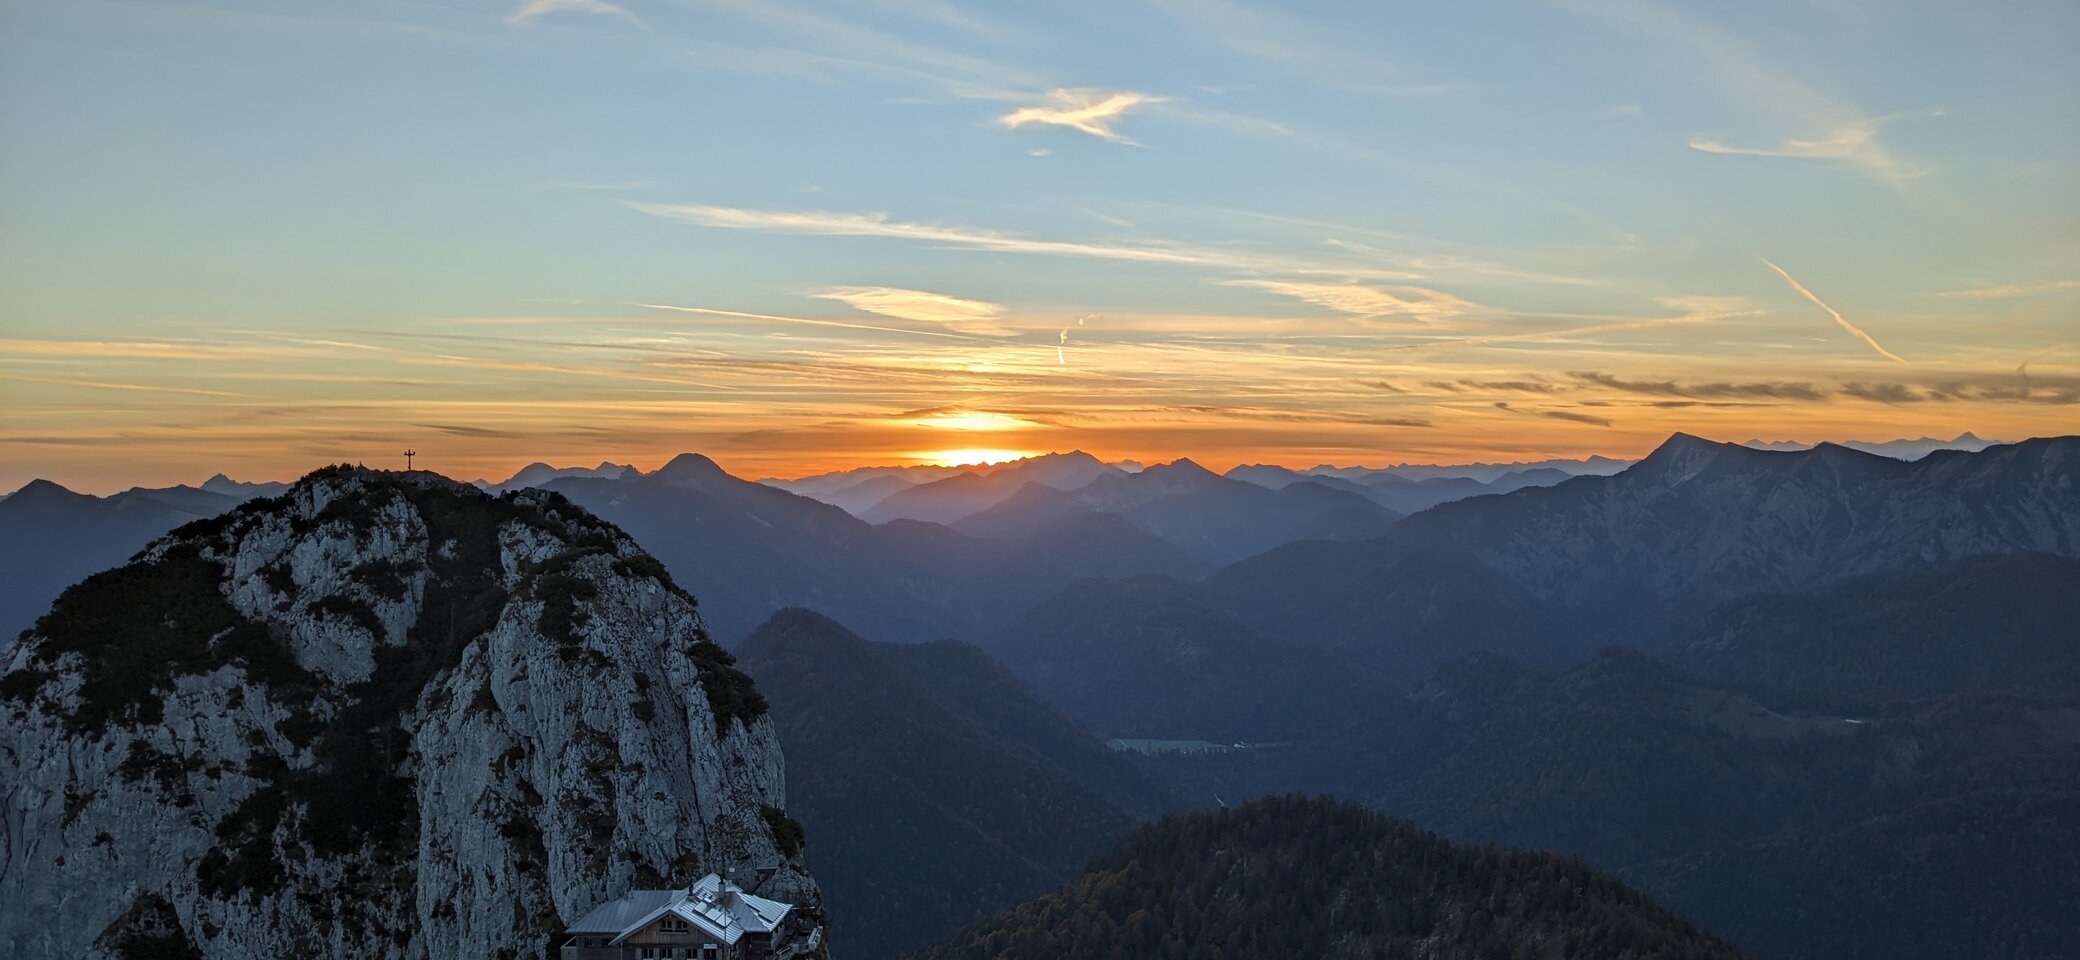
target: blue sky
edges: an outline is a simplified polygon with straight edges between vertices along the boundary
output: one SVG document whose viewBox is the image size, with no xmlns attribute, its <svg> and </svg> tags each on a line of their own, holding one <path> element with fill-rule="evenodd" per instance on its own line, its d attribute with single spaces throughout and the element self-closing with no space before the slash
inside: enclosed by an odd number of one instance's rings
<svg viewBox="0 0 2080 960">
<path fill-rule="evenodd" d="M 2012 436 L 2070 431 L 2079 394 L 2080 152 L 2080 7 L 2052 1 L 1978 5 L 1817 0 L 1737 5 L 1613 1 L 1437 4 L 1148 2 L 958 5 L 937 0 L 248 3 L 24 1 L 0 14 L 0 486 L 45 474 L 90 487 L 216 471 L 279 475 L 408 443 L 444 451 L 451 471 L 496 473 L 532 459 L 647 461 L 698 448 L 747 473 L 788 472 L 978 449 L 1316 463 L 1638 452 L 1671 430 L 1816 439 L 1959 431 Z"/>
</svg>

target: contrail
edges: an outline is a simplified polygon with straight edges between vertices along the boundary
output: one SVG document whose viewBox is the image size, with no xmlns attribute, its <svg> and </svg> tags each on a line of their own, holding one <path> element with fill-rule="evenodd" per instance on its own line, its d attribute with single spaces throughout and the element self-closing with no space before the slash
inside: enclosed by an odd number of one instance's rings
<svg viewBox="0 0 2080 960">
<path fill-rule="evenodd" d="M 1058 365 L 1066 365 L 1066 360 L 1065 346 L 1069 341 L 1069 330 L 1065 328 L 1059 332 L 1057 349 L 1058 357 Z M 1086 320 L 1098 316 L 1094 313 L 1078 317 L 1075 326 L 1082 327 Z"/>
<path fill-rule="evenodd" d="M 2027 397 L 2031 387 L 2027 371 L 2028 366 L 2035 361 L 2060 350 L 2066 347 L 2066 343 L 2058 343 L 2029 355 L 2018 366 L 2016 371 L 2022 383 L 2022 395 Z"/>
<path fill-rule="evenodd" d="M 1867 333 L 1851 323 L 1838 312 L 1824 302 L 1778 265 L 1766 258 L 1759 258 L 1795 290 L 1807 299 L 1827 312 L 1846 331 L 1862 340 L 1881 355 L 1897 363 L 1908 365 L 1908 361 L 1886 349 Z"/>
</svg>

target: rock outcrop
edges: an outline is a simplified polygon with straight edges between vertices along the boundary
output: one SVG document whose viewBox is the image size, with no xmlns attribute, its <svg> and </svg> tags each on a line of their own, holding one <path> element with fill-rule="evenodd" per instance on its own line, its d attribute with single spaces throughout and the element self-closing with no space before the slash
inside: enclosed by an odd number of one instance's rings
<svg viewBox="0 0 2080 960">
<path fill-rule="evenodd" d="M 821 902 L 785 813 L 782 757 L 763 699 L 706 631 L 693 599 L 626 536 L 554 494 L 530 490 L 498 498 L 427 473 L 396 474 L 341 467 L 315 472 L 285 493 L 173 531 L 123 566 L 74 585 L 6 656 L 0 700 L 0 955 L 125 955 L 125 943 L 212 956 L 549 957 L 563 923 L 632 887 L 670 886 L 725 869 L 754 892 L 795 903 L 820 924 Z"/>
</svg>

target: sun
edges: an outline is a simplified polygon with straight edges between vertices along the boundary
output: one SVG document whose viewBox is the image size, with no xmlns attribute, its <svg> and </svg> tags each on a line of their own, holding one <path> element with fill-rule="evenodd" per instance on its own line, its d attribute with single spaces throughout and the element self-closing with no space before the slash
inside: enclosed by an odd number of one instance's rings
<svg viewBox="0 0 2080 960">
<path fill-rule="evenodd" d="M 924 464 L 942 466 L 993 465 L 1026 458 L 1035 455 L 1031 451 L 989 448 L 963 448 L 916 453 L 913 458 Z"/>
</svg>

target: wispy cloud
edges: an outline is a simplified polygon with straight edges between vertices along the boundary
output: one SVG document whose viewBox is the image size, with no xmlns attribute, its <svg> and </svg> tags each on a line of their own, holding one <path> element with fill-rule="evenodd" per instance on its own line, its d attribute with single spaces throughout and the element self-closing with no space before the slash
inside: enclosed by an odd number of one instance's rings
<svg viewBox="0 0 2080 960">
<path fill-rule="evenodd" d="M 645 26 L 642 21 L 623 7 L 601 0 L 529 0 L 506 19 L 509 24 L 524 26 L 547 14 L 565 12 L 612 16 L 622 18 L 637 26 Z"/>
<path fill-rule="evenodd" d="M 1751 147 L 1733 146 L 1713 138 L 1695 137 L 1687 144 L 1694 150 L 1716 154 L 1849 162 L 1861 166 L 1895 183 L 1923 175 L 1927 172 L 1925 167 L 1903 163 L 1884 148 L 1877 138 L 1879 128 L 1896 116 L 1859 119 L 1839 126 L 1816 139 L 1789 138 L 1772 147 Z"/>
<path fill-rule="evenodd" d="M 1562 409 L 1526 409 L 1515 407 L 1508 401 L 1494 401 L 1491 406 L 1505 412 L 1534 415 L 1574 422 L 1600 426 L 1608 428 L 1613 425 L 1611 420 L 1603 417 Z"/>
<path fill-rule="evenodd" d="M 938 243 L 1005 252 L 1057 254 L 1143 262 L 1191 264 L 1204 263 L 1204 258 L 1180 251 L 1113 244 L 1046 240 L 987 230 L 893 220 L 880 212 L 774 211 L 691 204 L 630 203 L 630 208 L 649 214 L 712 227 L 782 233 L 889 238 Z"/>
<path fill-rule="evenodd" d="M 249 394 L 194 388 L 187 388 L 158 384 L 147 384 L 81 379 L 48 378 L 15 376 L 0 376 L 0 380 L 97 389 L 165 393 L 182 395 L 245 399 L 254 396 Z"/>
<path fill-rule="evenodd" d="M 720 13 L 758 25 L 768 34 L 785 36 L 790 46 L 746 46 L 718 40 L 694 41 L 693 57 L 704 65 L 743 73 L 828 75 L 838 73 L 873 76 L 919 85 L 941 95 L 960 99 L 1014 102 L 1048 86 L 1039 77 L 1002 61 L 950 50 L 773 0 L 714 0 L 706 5 Z M 890 0 L 921 19 L 947 19 L 926 8 L 944 6 Z M 956 11 L 941 9 L 938 13 L 968 19 Z"/>
<path fill-rule="evenodd" d="M 1348 283 L 1338 284 L 1249 279 L 1223 281 L 1228 286 L 1256 289 L 1288 297 L 1363 319 L 1389 318 L 1428 322 L 1461 316 L 1474 311 L 1475 305 L 1452 294 L 1416 286 L 1370 286 Z"/>
<path fill-rule="evenodd" d="M 1599 416 L 1563 410 L 1542 410 L 1537 412 L 1546 417 L 1602 426 L 1609 427 L 1613 425 L 1611 420 Z"/>
<path fill-rule="evenodd" d="M 1006 309 L 1000 304 L 962 298 L 935 292 L 877 286 L 845 286 L 817 292 L 813 296 L 844 303 L 856 309 L 898 319 L 939 325 L 956 331 L 977 335 L 1005 335 L 1012 332 L 997 322 Z"/>
<path fill-rule="evenodd" d="M 1892 383 L 1845 382 L 1842 386 L 1845 393 L 1850 396 L 1879 403 L 1892 404 L 1919 402 L 1925 399 L 1924 395 L 1904 384 Z"/>
<path fill-rule="evenodd" d="M 1627 393 L 1685 398 L 1719 398 L 1774 399 L 1815 401 L 1826 398 L 1826 392 L 1808 382 L 1708 382 L 1686 383 L 1671 380 L 1649 381 L 1623 379 L 1613 374 L 1591 371 L 1571 371 L 1569 375 L 1583 382 Z"/>
<path fill-rule="evenodd" d="M 1427 97 L 1457 89 L 1459 84 L 1412 81 L 1398 74 L 1391 61 L 1374 45 L 1357 45 L 1329 33 L 1304 17 L 1281 15 L 1262 8 L 1253 9 L 1225 0 L 1153 0 L 1155 5 L 1189 28 L 1245 56 L 1276 65 L 1290 73 L 1329 87 L 1359 93 L 1408 98 Z"/>
<path fill-rule="evenodd" d="M 107 359 L 246 361 L 285 357 L 296 352 L 281 348 L 252 345 L 185 341 L 167 342 L 145 341 L 83 341 L 0 339 L 0 356 Z"/>
<path fill-rule="evenodd" d="M 2023 359 L 2016 368 L 2016 374 L 2021 382 L 2021 392 L 2024 397 L 2028 397 L 2031 389 L 2031 382 L 2028 372 L 2029 365 L 2051 354 L 2064 349 L 2067 345 L 2063 343 L 2058 343 L 2031 354 Z"/>
<path fill-rule="evenodd" d="M 1072 89 L 1065 88 L 1048 91 L 1046 104 L 1021 107 L 999 117 L 997 122 L 1009 129 L 1034 124 L 1065 127 L 1114 143 L 1137 145 L 1135 141 L 1117 132 L 1113 125 L 1127 112 L 1139 106 L 1163 102 L 1163 98 L 1131 91 L 1108 91 L 1085 88 Z"/>
<path fill-rule="evenodd" d="M 1761 258 L 1763 262 L 1797 292 L 1830 315 L 1842 329 L 1861 340 L 1882 356 L 1897 363 L 1908 364 L 1905 359 L 1885 348 L 1869 334 L 1850 322 L 1840 313 L 1824 302 L 1781 267 L 1766 258 Z"/>
<path fill-rule="evenodd" d="M 934 330 L 905 328 L 814 318 L 808 318 L 700 307 L 660 304 L 632 304 L 649 309 L 716 317 L 754 320 L 856 330 L 973 340 L 978 338 L 970 335 Z"/>
<path fill-rule="evenodd" d="M 1131 229 L 1136 225 L 1129 220 L 1084 207 L 1081 211 L 1088 216 L 1100 222 L 1123 229 Z"/>
<path fill-rule="evenodd" d="M 977 19 L 944 0 L 868 0 L 872 5 L 925 22 L 954 27 L 979 34 L 992 35 L 1000 34 L 1004 31 L 995 25 Z"/>
<path fill-rule="evenodd" d="M 1937 296 L 1954 298 L 1995 299 L 2009 298 L 2069 290 L 2080 290 L 2080 279 L 2067 279 L 2029 284 L 2014 284 L 1972 289 L 1938 292 Z"/>
<path fill-rule="evenodd" d="M 433 431 L 451 436 L 496 439 L 518 439 L 528 436 L 522 432 L 469 425 L 423 423 L 413 424 L 415 428 Z"/>
<path fill-rule="evenodd" d="M 1809 139 L 1786 138 L 1775 146 L 1731 146 L 1717 138 L 1699 136 L 1690 141 L 1691 148 L 1712 153 L 1831 160 L 1853 163 L 1896 184 L 1925 172 L 1921 166 L 1893 155 L 1877 139 L 1878 128 L 1898 115 L 1875 117 L 1774 63 L 1775 59 L 1737 34 L 1658 0 L 1553 0 L 1580 15 L 1620 26 L 1642 35 L 1681 67 L 1680 74 L 1717 86 L 1789 131 L 1825 131 Z"/>
<path fill-rule="evenodd" d="M 802 211 L 770 210 L 691 204 L 628 202 L 624 205 L 639 212 L 707 227 L 789 234 L 887 238 L 998 252 L 1080 257 L 1131 262 L 1207 267 L 1248 273 L 1335 277 L 1354 279 L 1407 279 L 1407 272 L 1383 270 L 1357 261 L 1326 261 L 1190 244 L 1126 241 L 1071 241 L 1044 239 L 1006 232 L 962 226 L 893 220 L 883 212 Z"/>
</svg>

